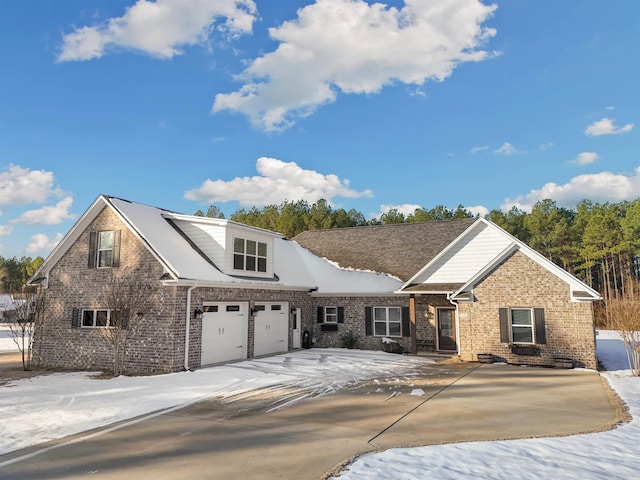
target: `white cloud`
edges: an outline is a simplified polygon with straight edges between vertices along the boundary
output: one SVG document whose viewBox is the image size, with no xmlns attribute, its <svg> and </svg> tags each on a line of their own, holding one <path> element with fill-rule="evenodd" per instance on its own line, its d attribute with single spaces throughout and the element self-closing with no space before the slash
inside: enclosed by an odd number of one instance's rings
<svg viewBox="0 0 640 480">
<path fill-rule="evenodd" d="M 52 172 L 41 170 L 32 170 L 15 165 L 10 165 L 6 171 L 0 173 L 0 205 L 11 205 L 35 203 L 44 203 L 49 196 L 54 195 L 59 195 L 61 192 L 53 187 L 54 176 Z"/>
<path fill-rule="evenodd" d="M 48 236 L 43 234 L 37 234 L 32 236 L 28 245 L 26 249 L 27 253 L 45 252 L 49 252 L 61 241 L 63 237 L 63 233 L 58 233 L 55 238 L 50 240 Z"/>
<path fill-rule="evenodd" d="M 587 174 L 574 177 L 568 183 L 561 185 L 549 182 L 539 189 L 530 191 L 528 194 L 519 196 L 514 199 L 506 199 L 501 208 L 507 212 L 513 205 L 526 212 L 530 212 L 534 204 L 541 200 L 549 198 L 556 201 L 560 205 L 573 208 L 581 199 L 589 199 L 595 202 L 619 202 L 627 200 L 631 201 L 640 197 L 640 166 L 631 175 L 617 174 L 607 171 L 595 174 Z"/>
<path fill-rule="evenodd" d="M 419 205 L 415 204 L 401 204 L 397 205 L 380 205 L 380 212 L 378 216 L 385 214 L 394 209 L 406 216 L 414 214 L 416 209 L 423 208 Z"/>
<path fill-rule="evenodd" d="M 554 145 L 554 143 L 553 142 L 549 142 L 540 145 L 539 148 L 540 151 L 544 151 L 548 149 L 553 147 Z"/>
<path fill-rule="evenodd" d="M 470 153 L 472 154 L 476 154 L 482 152 L 482 151 L 486 151 L 490 149 L 489 145 L 481 145 L 483 146 L 478 146 L 471 148 Z"/>
<path fill-rule="evenodd" d="M 12 221 L 14 223 L 23 223 L 29 225 L 53 225 L 62 223 L 65 220 L 70 220 L 76 218 L 76 216 L 68 212 L 73 202 L 72 197 L 66 197 L 55 205 L 51 206 L 45 206 L 39 209 L 28 211 L 22 214 L 19 218 Z"/>
<path fill-rule="evenodd" d="M 630 131 L 634 128 L 634 124 L 630 123 L 620 127 L 614 126 L 614 120 L 606 117 L 602 119 L 593 123 L 586 128 L 585 134 L 589 136 L 597 136 L 611 134 L 618 134 L 625 133 Z"/>
<path fill-rule="evenodd" d="M 13 232 L 13 228 L 11 226 L 5 225 L 0 225 L 0 236 L 5 236 L 9 235 Z"/>
<path fill-rule="evenodd" d="M 234 201 L 238 201 L 242 207 L 262 206 L 273 204 L 278 204 L 285 200 L 292 201 L 305 200 L 313 204 L 320 199 L 330 200 L 335 197 L 344 197 L 355 198 L 372 196 L 372 192 L 368 190 L 359 192 L 349 188 L 349 180 L 342 180 L 334 174 L 325 175 L 312 170 L 304 170 L 294 162 L 284 162 L 275 158 L 260 157 L 255 164 L 259 176 L 236 178 L 229 181 L 207 179 L 199 188 L 187 191 L 184 195 L 184 199 L 210 203 Z"/>
<path fill-rule="evenodd" d="M 586 165 L 594 163 L 599 157 L 598 153 L 592 152 L 583 152 L 576 156 L 578 157 L 571 162 L 580 165 Z"/>
<path fill-rule="evenodd" d="M 297 11 L 299 17 L 269 30 L 270 36 L 280 44 L 276 50 L 255 59 L 237 78 L 245 83 L 240 89 L 232 93 L 216 95 L 211 112 L 232 111 L 246 115 L 254 126 L 269 131 L 278 131 L 290 127 L 296 119 L 310 115 L 321 105 L 335 101 L 337 93 L 368 94 L 377 93 L 384 87 L 397 82 L 420 87 L 426 80 L 445 81 L 459 63 L 484 60 L 493 54 L 481 48 L 497 31 L 482 25 L 495 12 L 496 5 L 484 5 L 480 0 L 451 0 L 447 2 L 428 0 L 405 0 L 403 8 L 388 7 L 381 3 L 368 3 L 363 0 L 319 0 Z"/>
<path fill-rule="evenodd" d="M 517 153 L 521 153 L 516 149 L 516 147 L 511 144 L 507 142 L 505 142 L 501 147 L 493 151 L 493 153 L 500 154 L 505 156 L 509 156 Z"/>
<path fill-rule="evenodd" d="M 251 32 L 256 16 L 256 8 L 253 0 L 159 0 L 154 1 L 138 0 L 135 4 L 127 8 L 125 14 L 96 26 L 76 28 L 71 33 L 64 35 L 61 50 L 57 58 L 59 62 L 88 60 L 102 57 L 110 49 L 132 49 L 156 57 L 167 59 L 183 53 L 182 47 L 206 44 L 214 28 L 232 37 Z"/>
<path fill-rule="evenodd" d="M 479 206 L 473 206 L 465 207 L 466 210 L 470 212 L 474 215 L 477 215 L 482 217 L 486 216 L 489 212 L 489 210 L 485 207 L 481 205 L 477 205 Z"/>
</svg>

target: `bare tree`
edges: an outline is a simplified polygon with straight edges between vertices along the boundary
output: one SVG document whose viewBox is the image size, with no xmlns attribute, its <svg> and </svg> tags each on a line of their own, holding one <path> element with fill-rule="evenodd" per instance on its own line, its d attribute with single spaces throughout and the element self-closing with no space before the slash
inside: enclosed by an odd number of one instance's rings
<svg viewBox="0 0 640 480">
<path fill-rule="evenodd" d="M 625 348 L 630 369 L 633 376 L 640 376 L 640 282 L 636 281 L 630 281 L 626 286 L 624 293 L 616 296 L 608 300 L 606 307 L 608 321 L 611 328 L 620 332 Z"/>
<path fill-rule="evenodd" d="M 13 315 L 15 319 L 10 326 L 12 337 L 22 355 L 22 360 L 23 368 L 26 372 L 32 369 L 33 354 L 33 343 L 35 338 L 40 332 L 41 328 L 47 309 L 48 300 L 45 290 L 35 292 L 31 292 L 13 295 L 13 300 L 15 309 Z"/>
<path fill-rule="evenodd" d="M 103 301 L 109 312 L 109 320 L 108 327 L 101 329 L 102 338 L 113 348 L 113 372 L 115 377 L 125 372 L 127 342 L 130 335 L 151 305 L 152 282 L 149 275 L 138 271 L 130 272 L 125 272 L 118 274 L 112 270 L 103 295 Z"/>
</svg>

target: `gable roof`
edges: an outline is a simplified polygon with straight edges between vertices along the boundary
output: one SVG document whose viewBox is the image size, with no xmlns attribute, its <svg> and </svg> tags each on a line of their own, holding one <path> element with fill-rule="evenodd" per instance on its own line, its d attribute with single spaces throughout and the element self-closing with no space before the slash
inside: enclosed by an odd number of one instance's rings
<svg viewBox="0 0 640 480">
<path fill-rule="evenodd" d="M 29 282 L 33 284 L 47 277 L 49 270 L 57 263 L 97 216 L 107 207 L 112 210 L 164 268 L 165 273 L 161 279 L 166 283 L 177 283 L 191 285 L 248 288 L 281 289 L 317 291 L 322 294 L 338 293 L 365 294 L 390 294 L 402 285 L 399 281 L 387 275 L 368 272 L 354 272 L 343 270 L 314 255 L 296 243 L 283 238 L 280 234 L 230 221 L 182 214 L 110 196 L 100 195 L 48 256 Z M 232 225 L 236 228 L 273 236 L 274 279 L 239 277 L 226 274 L 209 258 L 203 252 L 189 236 L 187 231 L 180 229 L 180 221 L 190 221 L 215 225 L 222 228 Z M 216 242 L 212 235 L 208 241 Z M 200 238 L 199 243 L 208 240 Z"/>
<path fill-rule="evenodd" d="M 447 293 L 452 300 L 473 301 L 473 287 L 484 279 L 500 263 L 518 251 L 526 256 L 568 284 L 571 301 L 595 301 L 601 298 L 598 292 L 497 225 L 483 218 L 478 218 L 473 225 L 440 252 L 403 285 L 399 292 L 412 292 L 431 293 L 436 292 Z M 444 278 L 451 283 L 442 283 Z"/>
<path fill-rule="evenodd" d="M 473 224 L 477 220 L 470 218 L 465 219 L 356 227 L 307 231 L 301 233 L 292 239 L 318 256 L 326 258 L 337 263 L 342 267 L 388 273 L 406 282 Z"/>
</svg>

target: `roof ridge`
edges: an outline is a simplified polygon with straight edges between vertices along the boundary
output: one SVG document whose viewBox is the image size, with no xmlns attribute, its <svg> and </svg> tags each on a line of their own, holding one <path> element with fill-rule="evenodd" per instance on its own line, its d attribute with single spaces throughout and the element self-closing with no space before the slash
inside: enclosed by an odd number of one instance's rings
<svg viewBox="0 0 640 480">
<path fill-rule="evenodd" d="M 320 229 L 313 229 L 305 230 L 298 235 L 308 232 L 315 232 L 336 231 L 356 229 L 390 228 L 400 228 L 410 226 L 415 226 L 429 224 L 454 223 L 455 222 L 469 221 L 473 222 L 478 219 L 475 217 L 466 217 L 468 218 L 448 219 L 436 220 L 417 222 L 406 222 L 390 224 L 370 225 L 363 225 L 347 227 L 340 227 Z"/>
</svg>

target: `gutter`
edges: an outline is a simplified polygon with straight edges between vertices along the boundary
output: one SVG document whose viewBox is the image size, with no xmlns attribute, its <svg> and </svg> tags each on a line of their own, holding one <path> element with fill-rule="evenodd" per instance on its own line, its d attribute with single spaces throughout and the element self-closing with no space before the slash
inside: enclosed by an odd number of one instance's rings
<svg viewBox="0 0 640 480">
<path fill-rule="evenodd" d="M 184 346 L 185 344 L 184 363 L 184 370 L 189 372 L 189 347 L 190 329 L 191 307 L 191 293 L 196 287 L 197 289 L 197 284 L 194 284 L 187 289 L 186 317 L 185 328 L 185 339 Z"/>
</svg>

